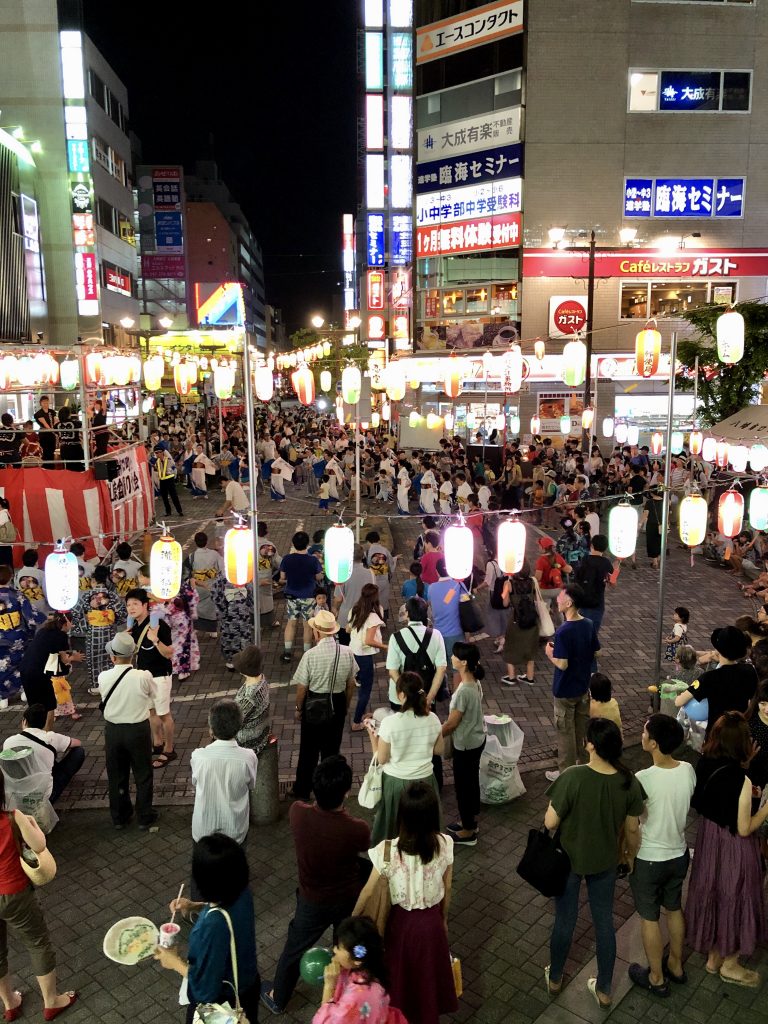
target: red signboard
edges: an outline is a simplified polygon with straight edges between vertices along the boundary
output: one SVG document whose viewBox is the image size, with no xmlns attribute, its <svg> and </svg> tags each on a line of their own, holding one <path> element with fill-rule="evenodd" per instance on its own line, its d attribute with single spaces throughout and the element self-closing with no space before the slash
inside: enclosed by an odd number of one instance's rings
<svg viewBox="0 0 768 1024">
<path fill-rule="evenodd" d="M 768 277 L 768 249 L 744 249 L 679 250 L 670 255 L 650 249 L 595 253 L 595 276 L 599 278 L 618 278 L 641 280 L 653 278 L 668 279 L 756 277 Z M 586 278 L 590 275 L 588 253 L 565 250 L 533 249 L 523 253 L 523 275 L 528 276 Z"/>
<path fill-rule="evenodd" d="M 417 227 L 417 256 L 424 257 L 520 246 L 521 232 L 521 213 L 510 213 L 458 222 L 445 227 Z"/>
<path fill-rule="evenodd" d="M 130 275 L 118 272 L 107 268 L 105 272 L 106 286 L 111 289 L 115 290 L 127 295 L 131 295 L 131 284 Z"/>
<path fill-rule="evenodd" d="M 383 340 L 386 335 L 386 321 L 381 315 L 373 315 L 368 317 L 368 338 L 371 340 Z"/>
<path fill-rule="evenodd" d="M 96 255 L 93 253 L 77 253 L 76 257 L 80 264 L 80 269 L 82 273 L 82 292 L 81 299 L 88 300 L 98 299 L 97 264 Z"/>
<path fill-rule="evenodd" d="M 185 279 L 185 264 L 183 255 L 160 254 L 143 254 L 142 259 L 142 273 L 145 278 L 152 279 Z"/>
<path fill-rule="evenodd" d="M 367 275 L 368 308 L 371 310 L 384 310 L 384 272 L 376 270 L 370 270 Z"/>
<path fill-rule="evenodd" d="M 574 334 L 582 330 L 586 323 L 586 309 L 582 302 L 575 300 L 564 300 L 557 305 L 553 312 L 553 321 L 557 331 L 564 334 Z"/>
</svg>

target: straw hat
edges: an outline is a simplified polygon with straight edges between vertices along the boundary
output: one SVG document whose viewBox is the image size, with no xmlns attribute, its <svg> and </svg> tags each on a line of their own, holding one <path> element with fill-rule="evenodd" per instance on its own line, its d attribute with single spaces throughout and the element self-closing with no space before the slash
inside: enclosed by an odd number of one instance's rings
<svg viewBox="0 0 768 1024">
<path fill-rule="evenodd" d="M 309 626 L 321 634 L 332 635 L 339 631 L 340 627 L 334 615 L 329 611 L 325 610 L 321 610 L 313 617 L 309 619 Z"/>
</svg>

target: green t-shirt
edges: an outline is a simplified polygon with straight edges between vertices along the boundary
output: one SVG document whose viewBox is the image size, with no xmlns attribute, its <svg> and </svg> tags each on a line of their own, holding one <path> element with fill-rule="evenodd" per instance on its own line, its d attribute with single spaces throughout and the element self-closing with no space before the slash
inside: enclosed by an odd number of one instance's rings
<svg viewBox="0 0 768 1024">
<path fill-rule="evenodd" d="M 640 783 L 633 776 L 629 788 L 624 788 L 626 778 L 622 773 L 602 774 L 585 765 L 569 767 L 546 791 L 553 807 L 560 819 L 560 838 L 563 849 L 568 853 L 573 871 L 580 875 L 598 874 L 618 865 L 618 835 L 627 816 L 639 817 L 643 810 L 645 794 Z"/>
<path fill-rule="evenodd" d="M 462 750 L 473 750 L 482 745 L 485 739 L 485 733 L 482 706 L 482 691 L 479 685 L 471 685 L 461 684 L 451 697 L 449 711 L 457 710 L 463 713 L 460 723 L 451 735 L 455 749 Z"/>
</svg>

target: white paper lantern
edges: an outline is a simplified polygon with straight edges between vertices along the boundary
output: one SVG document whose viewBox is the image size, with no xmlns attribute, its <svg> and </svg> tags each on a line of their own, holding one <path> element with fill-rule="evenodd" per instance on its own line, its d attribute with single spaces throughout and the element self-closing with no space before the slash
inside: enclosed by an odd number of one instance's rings
<svg viewBox="0 0 768 1024">
<path fill-rule="evenodd" d="M 760 485 L 754 488 L 750 495 L 749 502 L 749 519 L 750 525 L 753 529 L 762 531 L 768 529 L 768 486 Z"/>
<path fill-rule="evenodd" d="M 325 393 L 329 392 L 332 386 L 332 376 L 331 372 L 327 370 L 323 370 L 320 374 L 320 388 Z"/>
<path fill-rule="evenodd" d="M 519 572 L 525 559 L 526 543 L 526 529 L 523 523 L 516 519 L 501 522 L 497 535 L 497 562 L 502 572 L 512 574 Z"/>
<path fill-rule="evenodd" d="M 520 391 L 522 385 L 523 367 L 523 360 L 521 347 L 517 344 L 512 344 L 510 348 L 501 358 L 502 373 L 501 378 L 501 391 L 514 394 Z"/>
<path fill-rule="evenodd" d="M 536 436 L 540 434 L 541 428 L 541 420 L 538 415 L 534 415 L 530 421 L 530 428 L 532 435 Z"/>
<path fill-rule="evenodd" d="M 181 587 L 183 555 L 181 545 L 171 536 L 166 534 L 152 545 L 150 556 L 150 582 L 152 593 L 161 600 L 169 600 L 177 596 Z"/>
<path fill-rule="evenodd" d="M 612 437 L 614 433 L 614 419 L 611 417 L 605 417 L 602 421 L 602 431 L 603 437 L 608 438 Z"/>
<path fill-rule="evenodd" d="M 570 416 L 564 415 L 560 417 L 559 425 L 561 434 L 566 436 L 570 434 L 571 426 L 571 421 Z"/>
<path fill-rule="evenodd" d="M 509 427 L 510 433 L 514 436 L 519 436 L 521 427 L 521 423 L 519 415 L 515 414 L 510 415 Z"/>
<path fill-rule="evenodd" d="M 702 449 L 702 459 L 707 462 L 714 462 L 716 455 L 716 440 L 712 437 L 708 437 L 703 440 Z"/>
<path fill-rule="evenodd" d="M 454 417 L 453 413 L 449 412 L 444 415 L 444 421 L 445 429 L 448 431 L 452 430 L 454 425 Z"/>
<path fill-rule="evenodd" d="M 409 415 L 409 427 L 413 428 L 417 427 L 421 419 L 420 414 L 414 410 Z"/>
<path fill-rule="evenodd" d="M 594 407 L 588 406 L 582 411 L 582 430 L 591 430 L 594 420 Z"/>
<path fill-rule="evenodd" d="M 652 455 L 657 456 L 661 454 L 663 446 L 663 434 L 659 431 L 654 431 L 651 436 L 650 450 Z"/>
<path fill-rule="evenodd" d="M 679 453 L 683 450 L 684 442 L 684 434 L 680 431 L 673 431 L 671 435 L 671 453 L 675 454 Z"/>
<path fill-rule="evenodd" d="M 745 445 L 736 445 L 729 448 L 729 461 L 734 472 L 745 472 L 748 459 L 749 451 Z"/>
<path fill-rule="evenodd" d="M 708 504 L 700 494 L 696 493 L 684 497 L 679 506 L 679 532 L 682 542 L 690 547 L 698 547 L 703 541 L 707 533 Z"/>
<path fill-rule="evenodd" d="M 716 441 L 715 456 L 715 460 L 718 467 L 723 468 L 727 467 L 729 460 L 729 445 L 725 440 Z"/>
<path fill-rule="evenodd" d="M 497 430 L 502 431 L 505 429 L 506 423 L 506 416 L 502 413 L 496 416 L 495 421 L 495 426 Z"/>
<path fill-rule="evenodd" d="M 270 401 L 274 393 L 274 378 L 272 373 L 267 366 L 258 366 L 255 372 L 255 387 L 256 397 L 262 401 Z"/>
<path fill-rule="evenodd" d="M 627 428 L 627 443 L 631 446 L 637 446 L 639 442 L 639 428 L 635 425 L 629 425 Z"/>
<path fill-rule="evenodd" d="M 737 363 L 742 359 L 744 352 L 744 319 L 742 315 L 734 310 L 730 310 L 721 315 L 717 320 L 716 329 L 718 358 L 724 363 L 729 365 Z"/>
<path fill-rule="evenodd" d="M 581 340 L 574 340 L 564 345 L 562 360 L 562 378 L 565 384 L 570 387 L 580 387 L 586 379 L 586 369 L 587 351 L 586 346 Z"/>
<path fill-rule="evenodd" d="M 758 473 L 762 472 L 768 464 L 768 447 L 760 443 L 751 446 L 749 453 L 749 460 L 752 471 Z"/>
<path fill-rule="evenodd" d="M 336 584 L 345 584 L 351 576 L 353 567 L 354 535 L 351 529 L 337 523 L 326 531 L 324 541 L 324 565 L 326 577 Z"/>
<path fill-rule="evenodd" d="M 609 517 L 609 547 L 614 556 L 621 559 L 630 558 L 635 552 L 637 540 L 638 524 L 638 513 L 636 508 L 628 503 L 622 502 L 610 510 Z"/>
<path fill-rule="evenodd" d="M 361 374 L 358 366 L 346 366 L 342 372 L 341 385 L 342 383 L 342 393 L 345 404 L 354 405 L 359 401 L 361 389 Z"/>
<path fill-rule="evenodd" d="M 628 427 L 626 423 L 619 423 L 615 425 L 615 437 L 616 441 L 619 445 L 623 445 L 627 442 L 628 436 Z"/>
<path fill-rule="evenodd" d="M 428 413 L 426 419 L 426 425 L 429 430 L 441 429 L 443 425 L 442 418 L 433 413 Z"/>
<path fill-rule="evenodd" d="M 449 576 L 458 580 L 466 579 L 472 573 L 474 548 L 472 530 L 464 525 L 448 527 L 444 535 L 444 547 L 446 567 Z"/>
<path fill-rule="evenodd" d="M 63 544 L 59 542 L 52 553 L 46 558 L 45 567 L 45 586 L 47 602 L 54 611 L 67 611 L 75 607 L 79 598 L 79 572 L 77 559 L 75 555 L 64 548 Z"/>
<path fill-rule="evenodd" d="M 385 382 L 387 394 L 390 400 L 396 402 L 400 401 L 404 398 L 406 389 L 405 369 L 403 364 L 396 362 L 389 364 L 385 372 Z"/>
</svg>

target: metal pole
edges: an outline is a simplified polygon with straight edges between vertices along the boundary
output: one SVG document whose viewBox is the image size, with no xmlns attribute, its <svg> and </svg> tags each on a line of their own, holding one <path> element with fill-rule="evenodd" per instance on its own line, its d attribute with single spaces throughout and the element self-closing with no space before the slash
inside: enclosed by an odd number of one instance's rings
<svg viewBox="0 0 768 1024">
<path fill-rule="evenodd" d="M 591 372 L 591 366 L 593 339 L 595 272 L 596 235 L 593 228 L 590 235 L 589 258 L 589 268 L 587 302 L 586 341 L 586 373 L 584 387 L 584 409 L 590 404 L 592 383 Z M 582 429 L 582 453 L 588 453 L 589 432 Z"/>
<path fill-rule="evenodd" d="M 90 450 L 90 435 L 88 419 L 87 396 L 85 381 L 85 362 L 83 354 L 83 348 L 81 344 L 79 347 L 79 393 L 81 409 L 82 437 L 84 453 L 84 467 L 87 472 L 90 468 L 91 461 Z"/>
<path fill-rule="evenodd" d="M 245 333 L 243 343 L 243 390 L 245 402 L 249 471 L 249 494 L 254 548 L 253 553 L 254 574 L 253 583 L 253 621 L 254 643 L 258 646 L 260 642 L 260 612 L 258 568 L 258 551 L 259 547 L 256 478 L 257 471 L 252 383 L 251 370 L 250 347 L 248 335 Z"/>
<path fill-rule="evenodd" d="M 361 496 L 360 469 L 360 423 L 359 400 L 355 405 L 355 471 L 356 483 L 355 506 L 355 538 L 357 543 L 360 543 Z"/>
<path fill-rule="evenodd" d="M 221 445 L 223 431 L 223 420 L 222 401 L 220 398 L 218 401 L 218 411 L 219 433 L 219 441 Z"/>
<path fill-rule="evenodd" d="M 484 416 L 482 440 L 482 460 L 485 464 L 485 452 L 487 429 L 487 411 L 488 389 L 488 374 L 486 369 L 484 376 L 485 378 L 484 385 L 485 383 L 484 404 Z"/>
<path fill-rule="evenodd" d="M 698 388 L 699 359 L 699 356 L 696 354 L 694 366 L 694 394 L 693 417 L 693 422 L 695 427 L 697 421 Z"/>
<path fill-rule="evenodd" d="M 663 510 L 662 521 L 658 600 L 657 605 L 656 635 L 654 676 L 653 683 L 658 684 L 661 678 L 661 668 L 662 656 L 661 645 L 663 630 L 664 605 L 666 585 L 666 570 L 670 499 L 669 491 L 671 468 L 671 440 L 673 424 L 673 410 L 675 386 L 675 374 L 677 343 L 677 332 L 673 331 L 671 337 L 669 386 L 666 437 L 666 454 L 664 470 Z M 654 700 L 654 706 L 658 708 L 658 693 Z"/>
</svg>

